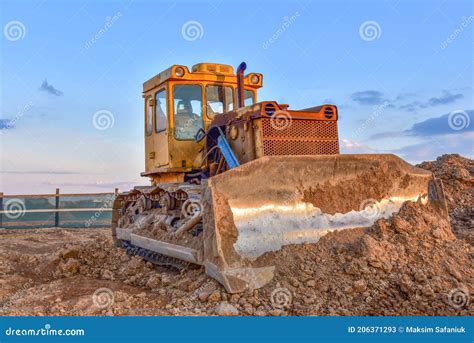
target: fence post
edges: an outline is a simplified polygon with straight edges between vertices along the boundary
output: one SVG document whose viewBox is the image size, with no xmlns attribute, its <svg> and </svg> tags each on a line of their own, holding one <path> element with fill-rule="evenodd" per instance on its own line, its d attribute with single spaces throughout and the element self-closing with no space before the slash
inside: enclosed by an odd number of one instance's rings
<svg viewBox="0 0 474 343">
<path fill-rule="evenodd" d="M 4 227 L 3 226 L 3 208 L 4 210 L 3 203 L 3 196 L 4 196 L 3 192 L 0 192 L 0 228 Z"/>
<path fill-rule="evenodd" d="M 60 189 L 58 188 L 56 188 L 55 203 L 55 210 L 56 208 L 55 217 L 55 226 L 56 228 L 59 227 L 59 210 L 58 212 L 59 206 L 59 197 Z"/>
</svg>

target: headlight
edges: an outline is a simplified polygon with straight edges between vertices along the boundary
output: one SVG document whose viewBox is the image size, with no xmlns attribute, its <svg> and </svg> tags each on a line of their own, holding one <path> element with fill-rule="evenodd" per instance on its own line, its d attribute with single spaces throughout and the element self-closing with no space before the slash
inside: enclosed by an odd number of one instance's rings
<svg viewBox="0 0 474 343">
<path fill-rule="evenodd" d="M 177 67 L 175 70 L 175 75 L 178 77 L 183 77 L 185 73 L 184 69 L 181 67 Z"/>
<path fill-rule="evenodd" d="M 333 117 L 334 113 L 333 108 L 329 107 L 326 107 L 324 110 L 324 114 L 326 119 L 331 119 Z"/>
<path fill-rule="evenodd" d="M 264 108 L 265 113 L 269 116 L 272 116 L 276 111 L 276 110 L 275 106 L 271 103 L 267 103 Z"/>
<path fill-rule="evenodd" d="M 254 74 L 252 76 L 251 74 L 250 81 L 253 84 L 258 84 L 259 82 L 259 76 Z"/>
</svg>

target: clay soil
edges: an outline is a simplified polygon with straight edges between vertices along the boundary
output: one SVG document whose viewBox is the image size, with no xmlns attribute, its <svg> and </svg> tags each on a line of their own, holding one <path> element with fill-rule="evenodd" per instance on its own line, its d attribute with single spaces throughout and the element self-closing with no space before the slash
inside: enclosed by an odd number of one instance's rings
<svg viewBox="0 0 474 343">
<path fill-rule="evenodd" d="M 474 309 L 472 296 L 474 276 L 473 249 L 474 161 L 456 155 L 445 155 L 432 162 L 424 162 L 418 166 L 432 171 L 444 182 L 450 216 L 450 223 L 438 215 L 435 209 L 421 204 L 405 204 L 397 215 L 388 220 L 381 219 L 371 227 L 335 232 L 324 237 L 316 244 L 283 247 L 279 253 L 269 253 L 259 258 L 259 264 L 276 266 L 275 278 L 261 289 L 241 294 L 230 295 L 216 282 L 205 275 L 202 268 L 191 265 L 180 270 L 154 266 L 137 257 L 128 256 L 123 250 L 113 247 L 109 228 L 68 230 L 64 229 L 8 230 L 0 231 L 0 315 L 254 315 L 258 316 L 305 315 L 474 315 Z"/>
</svg>

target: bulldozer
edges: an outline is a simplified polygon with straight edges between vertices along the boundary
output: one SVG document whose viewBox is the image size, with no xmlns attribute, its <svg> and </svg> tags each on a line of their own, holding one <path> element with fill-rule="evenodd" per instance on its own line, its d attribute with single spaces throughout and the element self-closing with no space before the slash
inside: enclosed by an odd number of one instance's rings
<svg viewBox="0 0 474 343">
<path fill-rule="evenodd" d="M 187 264 L 202 265 L 207 274 L 218 281 L 232 294 L 262 287 L 272 280 L 275 269 L 266 253 L 278 251 L 286 245 L 315 243 L 330 231 L 370 226 L 380 218 L 388 218 L 398 211 L 405 201 L 417 201 L 437 207 L 443 215 L 448 216 L 442 182 L 429 172 L 413 166 L 392 154 L 340 154 L 338 130 L 338 107 L 327 104 L 299 110 L 290 110 L 288 105 L 272 101 L 258 101 L 258 90 L 263 86 L 263 74 L 246 72 L 246 64 L 241 62 L 236 71 L 229 64 L 199 63 L 190 68 L 175 64 L 143 83 L 145 158 L 145 171 L 140 175 L 150 179 L 152 185 L 135 188 L 116 197 L 113 207 L 112 234 L 116 245 L 155 264 L 181 267 Z"/>
</svg>

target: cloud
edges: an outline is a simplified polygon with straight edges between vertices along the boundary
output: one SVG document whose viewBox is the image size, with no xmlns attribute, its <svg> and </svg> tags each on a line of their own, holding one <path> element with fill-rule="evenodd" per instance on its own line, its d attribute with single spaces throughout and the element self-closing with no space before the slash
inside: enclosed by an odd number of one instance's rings
<svg viewBox="0 0 474 343">
<path fill-rule="evenodd" d="M 453 103 L 460 99 L 464 98 L 464 95 L 461 93 L 452 93 L 446 90 L 443 90 L 441 96 L 437 97 L 432 97 L 427 100 L 423 102 L 418 100 L 405 104 L 399 106 L 399 109 L 404 110 L 411 112 L 415 112 L 417 109 L 424 108 L 428 108 Z"/>
<path fill-rule="evenodd" d="M 404 131 L 397 132 L 391 131 L 393 132 L 383 132 L 371 135 L 369 138 L 371 140 L 375 140 L 389 138 L 400 137 L 405 135 Z"/>
<path fill-rule="evenodd" d="M 374 153 L 377 152 L 373 149 L 365 145 L 360 144 L 359 142 L 355 140 L 345 139 L 344 138 L 340 140 L 341 146 L 341 151 L 342 149 L 343 153 L 358 154 L 370 153 Z"/>
<path fill-rule="evenodd" d="M 410 112 L 414 112 L 419 108 L 423 107 L 423 105 L 422 103 L 418 101 L 415 101 L 407 104 L 401 105 L 398 107 L 401 111 L 402 110 Z"/>
<path fill-rule="evenodd" d="M 406 93 L 402 93 L 396 96 L 395 101 L 401 101 L 406 99 L 415 97 L 416 95 L 416 93 L 410 92 L 404 92 Z"/>
<path fill-rule="evenodd" d="M 40 91 L 44 91 L 50 94 L 57 96 L 62 96 L 63 94 L 63 92 L 57 89 L 52 85 L 48 83 L 46 79 L 45 79 L 41 85 L 39 89 Z"/>
<path fill-rule="evenodd" d="M 445 154 L 457 153 L 468 158 L 473 158 L 473 148 L 472 143 L 474 139 L 474 134 L 471 132 L 464 132 L 463 134 L 455 135 L 438 136 L 430 139 L 425 142 L 407 146 L 391 151 L 392 152 L 400 156 L 411 163 L 416 163 L 428 160 L 433 160 L 440 155 Z"/>
<path fill-rule="evenodd" d="M 9 119 L 0 119 L 0 130 L 4 130 L 13 129 L 14 127 L 11 120 Z"/>
<path fill-rule="evenodd" d="M 438 117 L 430 118 L 414 124 L 409 129 L 397 132 L 392 131 L 379 133 L 372 135 L 369 139 L 375 140 L 390 137 L 415 136 L 418 137 L 428 137 L 446 135 L 464 134 L 466 132 L 470 132 L 474 131 L 474 110 L 467 110 L 463 111 L 455 111 Z"/>
<path fill-rule="evenodd" d="M 386 102 L 388 108 L 394 108 L 397 104 L 398 109 L 410 112 L 414 112 L 422 108 L 429 108 L 441 105 L 450 104 L 465 97 L 462 93 L 453 93 L 447 90 L 443 90 L 440 96 L 432 97 L 426 100 L 416 100 L 416 94 L 409 92 L 401 93 L 392 99 L 387 99 L 382 92 L 375 90 L 367 90 L 352 93 L 350 96 L 351 100 L 361 105 L 379 105 Z M 412 102 L 405 102 L 411 99 Z"/>
<path fill-rule="evenodd" d="M 443 90 L 441 96 L 439 97 L 433 97 L 428 100 L 427 105 L 432 106 L 447 104 L 455 102 L 455 101 L 464 97 L 463 94 L 459 93 L 455 94 L 450 93 L 449 91 Z"/>
<path fill-rule="evenodd" d="M 367 91 L 363 91 L 352 93 L 350 97 L 354 101 L 362 105 L 375 105 L 380 104 L 384 101 L 383 97 L 383 93 L 380 92 L 375 90 L 365 90 Z"/>
<path fill-rule="evenodd" d="M 12 171 L 0 171 L 1 174 L 41 174 L 60 175 L 78 175 L 85 174 L 80 172 L 60 171 L 20 171 L 14 170 Z"/>
<path fill-rule="evenodd" d="M 474 131 L 474 123 L 470 124 L 474 118 L 474 110 L 468 110 L 464 111 L 454 111 L 448 114 L 443 115 L 439 117 L 431 118 L 413 125 L 409 130 L 405 130 L 406 134 L 414 136 L 428 136 L 451 134 L 457 134 L 469 131 Z"/>
</svg>

